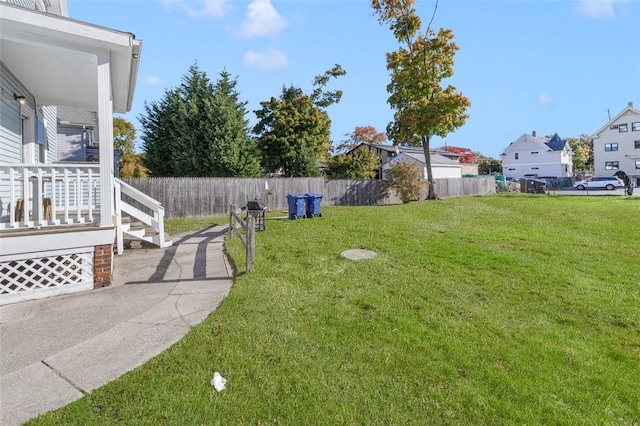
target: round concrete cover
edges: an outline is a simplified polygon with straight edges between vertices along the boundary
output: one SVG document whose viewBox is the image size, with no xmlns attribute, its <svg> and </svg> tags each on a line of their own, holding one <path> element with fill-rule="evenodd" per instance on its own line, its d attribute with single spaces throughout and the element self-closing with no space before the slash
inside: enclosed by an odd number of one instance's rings
<svg viewBox="0 0 640 426">
<path fill-rule="evenodd" d="M 374 258 L 378 255 L 374 252 L 369 250 L 361 249 L 351 249 L 342 252 L 340 255 L 348 259 L 354 260 L 369 259 Z"/>
</svg>

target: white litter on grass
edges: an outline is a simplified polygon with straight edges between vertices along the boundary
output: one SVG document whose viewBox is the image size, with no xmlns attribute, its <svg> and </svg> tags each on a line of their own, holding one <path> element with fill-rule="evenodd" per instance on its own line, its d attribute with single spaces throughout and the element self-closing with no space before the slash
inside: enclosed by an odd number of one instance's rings
<svg viewBox="0 0 640 426">
<path fill-rule="evenodd" d="M 227 381 L 226 379 L 221 376 L 218 372 L 215 372 L 213 377 L 210 382 L 212 386 L 216 389 L 216 391 L 220 392 L 225 389 L 225 385 Z"/>
</svg>

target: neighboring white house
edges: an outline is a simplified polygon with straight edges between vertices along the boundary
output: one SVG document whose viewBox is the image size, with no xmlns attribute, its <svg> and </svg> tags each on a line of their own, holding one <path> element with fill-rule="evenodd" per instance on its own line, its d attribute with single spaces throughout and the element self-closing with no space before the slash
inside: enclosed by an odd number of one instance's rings
<svg viewBox="0 0 640 426">
<path fill-rule="evenodd" d="M 58 163 L 67 162 L 99 162 L 99 140 L 96 138 L 98 133 L 96 116 L 95 112 L 61 106 L 57 106 L 57 111 L 56 158 Z M 114 151 L 114 176 L 120 176 L 120 161 L 123 153 L 119 151 Z"/>
<path fill-rule="evenodd" d="M 635 186 L 640 186 L 640 110 L 633 107 L 633 103 L 629 102 L 627 107 L 592 135 L 593 141 L 594 163 L 594 174 L 600 176 L 609 176 L 620 170 L 625 172 L 632 180 Z"/>
<path fill-rule="evenodd" d="M 367 143 L 361 143 L 345 154 L 350 155 L 359 150 L 369 150 L 379 157 L 381 166 L 376 175 L 376 179 L 381 179 L 386 165 L 395 158 L 401 154 L 405 154 L 413 156 L 417 154 L 422 163 L 420 167 L 424 167 L 424 156 L 422 147 L 398 145 L 379 144 Z M 468 164 L 463 166 L 459 161 L 460 155 L 449 151 L 431 151 L 432 157 L 436 155 L 451 160 L 460 166 L 461 169 L 466 169 L 461 173 L 477 174 L 477 165 Z M 454 177 L 461 177 L 460 175 Z"/>
<path fill-rule="evenodd" d="M 100 146 L 97 139 L 97 120 L 95 112 L 74 108 L 59 106 L 57 109 L 57 156 L 56 154 L 57 161 L 77 162 L 92 161 L 98 161 L 98 158 L 90 158 L 90 156 L 96 154 L 87 150 Z"/>
<path fill-rule="evenodd" d="M 169 245 L 164 239 L 162 206 L 114 177 L 113 114 L 129 112 L 133 101 L 141 44 L 132 33 L 115 30 L 68 18 L 66 0 L 5 0 L 0 3 L 0 304 L 101 287 L 111 282 L 114 245 L 121 253 L 123 233 L 129 229 L 121 220 L 123 212 L 153 226 L 159 233 L 154 242 L 163 247 Z M 88 162 L 76 157 L 73 162 L 58 163 L 57 110 L 58 106 L 90 111 L 95 118 L 95 137 L 99 142 L 99 162 Z M 148 209 L 143 213 L 122 201 L 123 194 L 143 204 Z"/>
<path fill-rule="evenodd" d="M 431 161 L 433 179 L 456 178 L 462 178 L 462 164 L 457 161 L 439 154 L 440 153 L 432 153 L 430 157 Z M 415 163 L 423 172 L 423 179 L 427 180 L 427 172 L 424 154 L 417 152 L 401 152 L 382 166 L 383 176 L 390 167 L 399 162 L 406 162 Z"/>
<path fill-rule="evenodd" d="M 568 142 L 556 134 L 550 139 L 537 137 L 534 131 L 532 135 L 524 134 L 506 148 L 501 155 L 502 159 L 502 171 L 504 176 L 518 179 L 528 175 L 535 175 L 549 177 L 571 177 L 573 173 L 572 166 L 573 153 Z"/>
</svg>

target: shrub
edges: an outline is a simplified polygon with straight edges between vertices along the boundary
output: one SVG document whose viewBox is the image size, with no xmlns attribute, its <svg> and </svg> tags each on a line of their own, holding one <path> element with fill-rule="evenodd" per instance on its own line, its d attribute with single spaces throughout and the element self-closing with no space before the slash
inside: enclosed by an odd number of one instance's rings
<svg viewBox="0 0 640 426">
<path fill-rule="evenodd" d="M 387 187 L 396 191 L 403 203 L 408 203 L 413 200 L 418 200 L 420 196 L 420 192 L 425 181 L 421 181 L 422 172 L 417 164 L 406 161 L 399 161 L 391 166 L 386 173 L 385 180 Z"/>
</svg>

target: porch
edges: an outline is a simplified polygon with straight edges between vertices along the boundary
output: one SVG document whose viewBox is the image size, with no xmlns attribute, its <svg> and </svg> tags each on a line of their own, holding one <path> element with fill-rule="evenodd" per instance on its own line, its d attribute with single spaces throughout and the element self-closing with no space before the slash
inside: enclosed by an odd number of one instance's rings
<svg viewBox="0 0 640 426">
<path fill-rule="evenodd" d="M 0 165 L 0 304 L 103 286 L 111 282 L 114 248 L 127 230 L 121 219 L 127 201 L 116 206 L 116 185 L 113 149 L 113 114 L 131 111 L 142 44 L 132 33 L 71 19 L 67 14 L 66 1 L 60 0 L 58 8 L 47 2 L 16 1 L 0 1 L 0 45 L 2 52 L 0 63 L 0 105 L 3 109 L 0 124 L 0 148 L 3 154 Z M 97 163 L 59 163 L 64 157 L 58 150 L 58 107 L 87 111 L 94 115 L 95 141 L 98 145 Z M 157 224 L 163 221 L 162 209 L 158 202 L 147 209 L 148 203 L 140 202 L 131 211 L 146 219 L 152 217 Z"/>
<path fill-rule="evenodd" d="M 0 305 L 100 287 L 110 284 L 113 253 L 123 254 L 125 238 L 145 240 L 165 249 L 173 243 L 164 236 L 164 210 L 160 203 L 115 178 L 110 190 L 103 194 L 101 187 L 100 165 L 91 163 L 57 164 L 0 164 L 0 295 Z M 113 212 L 106 221 L 101 221 L 101 210 L 105 199 L 110 199 Z M 129 221 L 135 221 L 146 225 L 148 229 L 130 230 Z"/>
</svg>

